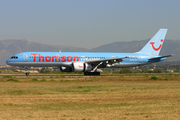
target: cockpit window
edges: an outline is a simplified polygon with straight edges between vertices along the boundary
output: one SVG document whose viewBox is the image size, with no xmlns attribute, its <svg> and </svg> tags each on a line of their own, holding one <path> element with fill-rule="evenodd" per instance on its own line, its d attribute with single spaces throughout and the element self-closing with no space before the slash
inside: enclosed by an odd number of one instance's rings
<svg viewBox="0 0 180 120">
<path fill-rule="evenodd" d="M 18 59 L 18 57 L 17 56 L 13 56 L 9 59 Z"/>
</svg>

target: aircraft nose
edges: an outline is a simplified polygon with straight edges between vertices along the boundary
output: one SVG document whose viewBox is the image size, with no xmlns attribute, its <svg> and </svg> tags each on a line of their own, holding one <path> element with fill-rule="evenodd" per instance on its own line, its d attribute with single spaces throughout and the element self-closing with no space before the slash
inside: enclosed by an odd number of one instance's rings
<svg viewBox="0 0 180 120">
<path fill-rule="evenodd" d="M 11 61 L 10 59 L 6 61 L 6 63 L 8 66 Z"/>
</svg>

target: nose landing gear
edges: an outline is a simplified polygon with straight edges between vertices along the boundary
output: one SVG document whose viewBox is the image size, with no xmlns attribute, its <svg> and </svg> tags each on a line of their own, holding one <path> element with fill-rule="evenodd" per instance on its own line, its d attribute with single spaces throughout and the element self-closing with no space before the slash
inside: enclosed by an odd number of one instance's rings
<svg viewBox="0 0 180 120">
<path fill-rule="evenodd" d="M 29 72 L 24 73 L 27 75 L 25 76 L 29 76 Z"/>
<path fill-rule="evenodd" d="M 28 68 L 29 67 L 24 66 L 26 73 L 25 72 L 26 76 L 29 76 L 30 71 L 29 73 Z"/>
</svg>

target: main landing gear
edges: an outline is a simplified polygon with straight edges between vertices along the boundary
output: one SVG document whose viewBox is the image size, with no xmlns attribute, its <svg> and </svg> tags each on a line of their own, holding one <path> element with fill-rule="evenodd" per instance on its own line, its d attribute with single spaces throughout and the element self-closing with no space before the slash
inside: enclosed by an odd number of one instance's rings
<svg viewBox="0 0 180 120">
<path fill-rule="evenodd" d="M 30 71 L 29 73 L 28 68 L 27 66 L 24 66 L 26 73 L 25 72 L 26 76 L 29 76 Z"/>
<path fill-rule="evenodd" d="M 93 75 L 99 76 L 100 74 L 100 72 L 84 72 L 84 75 L 87 76 L 95 76 Z"/>
<path fill-rule="evenodd" d="M 101 62 L 95 67 L 94 68 L 92 71 L 93 72 L 84 72 L 84 75 L 87 76 L 95 76 L 93 75 L 99 76 L 100 74 L 100 72 L 97 72 L 97 68 L 102 64 L 104 63 L 102 62 Z"/>
</svg>

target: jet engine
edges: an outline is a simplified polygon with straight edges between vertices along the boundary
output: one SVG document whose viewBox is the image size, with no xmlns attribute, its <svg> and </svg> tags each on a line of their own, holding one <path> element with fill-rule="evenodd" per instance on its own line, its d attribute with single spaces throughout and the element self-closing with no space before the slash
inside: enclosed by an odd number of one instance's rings
<svg viewBox="0 0 180 120">
<path fill-rule="evenodd" d="M 86 63 L 80 62 L 76 62 L 74 63 L 73 64 L 74 72 L 80 72 L 91 71 L 92 69 L 92 65 Z"/>
<path fill-rule="evenodd" d="M 72 69 L 72 67 L 59 67 L 60 71 L 63 72 L 73 72 Z"/>
</svg>

